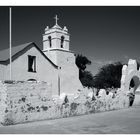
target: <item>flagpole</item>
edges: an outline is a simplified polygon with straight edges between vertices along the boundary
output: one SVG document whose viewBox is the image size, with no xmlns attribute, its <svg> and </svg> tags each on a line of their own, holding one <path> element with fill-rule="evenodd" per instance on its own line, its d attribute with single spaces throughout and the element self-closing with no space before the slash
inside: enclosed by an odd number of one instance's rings
<svg viewBox="0 0 140 140">
<path fill-rule="evenodd" d="M 9 50 L 10 56 L 10 80 L 12 80 L 12 63 L 11 65 L 12 59 L 12 49 L 11 51 L 12 43 L 12 35 L 11 37 L 12 31 L 11 27 L 12 25 L 12 19 L 11 14 L 12 16 L 12 10 L 10 6 L 9 11 L 9 23 L 10 21 L 9 26 L 9 45 L 10 49 L 9 47 L 10 52 Z"/>
</svg>

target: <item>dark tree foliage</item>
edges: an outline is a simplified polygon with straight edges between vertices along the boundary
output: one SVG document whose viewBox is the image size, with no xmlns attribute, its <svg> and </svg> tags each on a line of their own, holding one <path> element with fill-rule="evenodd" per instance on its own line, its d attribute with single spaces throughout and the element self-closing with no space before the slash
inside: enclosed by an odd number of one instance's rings
<svg viewBox="0 0 140 140">
<path fill-rule="evenodd" d="M 78 66 L 79 70 L 79 78 L 81 82 L 84 87 L 89 87 L 87 88 L 92 87 L 93 87 L 93 76 L 91 72 L 87 71 L 86 70 L 87 65 L 90 65 L 91 63 L 91 61 L 86 57 L 81 55 L 77 55 L 76 60 L 76 65 Z"/>
<path fill-rule="evenodd" d="M 101 68 L 100 68 L 99 72 L 95 75 L 93 79 L 94 87 L 98 88 L 98 89 L 102 88 L 106 89 L 107 88 L 112 88 L 110 87 L 118 88 L 120 87 L 120 83 L 122 71 L 122 66 L 124 65 L 120 62 L 117 62 L 113 64 L 109 64 L 105 65 Z"/>
<path fill-rule="evenodd" d="M 85 71 L 81 74 L 83 74 L 82 78 L 80 80 L 82 84 L 84 87 L 89 87 L 87 88 L 93 87 L 93 77 L 92 73 L 88 71 Z"/>
<path fill-rule="evenodd" d="M 86 65 L 90 65 L 91 63 L 91 61 L 86 57 L 81 55 L 77 55 L 76 60 L 76 65 L 78 66 L 79 70 L 84 71 L 86 69 Z"/>
</svg>

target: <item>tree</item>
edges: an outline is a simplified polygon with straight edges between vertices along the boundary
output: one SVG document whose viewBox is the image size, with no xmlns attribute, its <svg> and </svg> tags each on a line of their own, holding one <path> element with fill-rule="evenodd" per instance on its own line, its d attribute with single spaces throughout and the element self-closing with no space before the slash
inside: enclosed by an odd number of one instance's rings
<svg viewBox="0 0 140 140">
<path fill-rule="evenodd" d="M 99 88 L 105 88 L 103 89 L 114 87 L 114 88 L 118 88 L 120 87 L 120 83 L 122 71 L 123 64 L 121 62 L 117 62 L 113 64 L 109 64 L 105 65 L 101 68 L 100 68 L 99 72 L 95 75 L 93 79 L 94 87 L 101 89 Z"/>
<path fill-rule="evenodd" d="M 85 70 L 86 69 L 86 65 L 91 65 L 91 61 L 85 56 L 83 56 L 78 54 L 76 58 L 76 65 L 78 66 L 79 70 Z"/>
<path fill-rule="evenodd" d="M 93 77 L 92 73 L 88 71 L 85 71 L 81 74 L 83 74 L 82 78 L 80 80 L 82 84 L 84 87 L 89 87 L 87 88 L 93 87 Z"/>
<path fill-rule="evenodd" d="M 91 61 L 85 56 L 79 55 L 77 55 L 76 60 L 76 64 L 79 69 L 79 78 L 81 82 L 84 87 L 89 87 L 87 88 L 92 87 L 93 87 L 93 76 L 91 72 L 87 71 L 86 72 L 87 65 L 91 65 Z"/>
</svg>

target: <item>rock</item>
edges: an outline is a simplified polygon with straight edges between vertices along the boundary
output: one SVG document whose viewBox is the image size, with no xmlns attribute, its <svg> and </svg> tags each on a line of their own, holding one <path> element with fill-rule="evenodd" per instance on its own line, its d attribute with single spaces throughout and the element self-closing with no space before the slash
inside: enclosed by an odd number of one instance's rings
<svg viewBox="0 0 140 140">
<path fill-rule="evenodd" d="M 105 98 L 106 96 L 106 90 L 104 89 L 100 89 L 99 92 L 98 97 L 100 97 Z"/>
<path fill-rule="evenodd" d="M 93 92 L 96 97 L 98 91 L 97 88 L 93 88 Z"/>
<path fill-rule="evenodd" d="M 114 96 L 114 93 L 113 92 L 109 92 L 108 96 L 111 98 L 115 97 Z"/>
<path fill-rule="evenodd" d="M 93 92 L 89 92 L 88 95 L 88 97 L 92 99 L 94 95 L 94 93 Z"/>
<path fill-rule="evenodd" d="M 79 90 L 74 94 L 74 98 L 73 96 L 74 99 L 80 98 L 79 97 L 82 92 L 83 91 Z"/>
<path fill-rule="evenodd" d="M 59 99 L 60 99 L 62 104 L 64 104 L 68 102 L 68 98 L 66 94 L 67 93 L 61 93 Z"/>
</svg>

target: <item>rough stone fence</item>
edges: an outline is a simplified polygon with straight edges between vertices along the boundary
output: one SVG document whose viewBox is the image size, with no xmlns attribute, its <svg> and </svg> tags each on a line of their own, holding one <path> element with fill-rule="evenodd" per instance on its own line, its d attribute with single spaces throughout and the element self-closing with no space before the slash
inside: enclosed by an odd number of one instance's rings
<svg viewBox="0 0 140 140">
<path fill-rule="evenodd" d="M 70 96 L 66 94 L 61 94 L 64 95 L 56 98 L 52 97 L 51 89 L 51 85 L 47 83 L 43 82 L 14 82 L 10 83 L 0 82 L 0 123 L 4 125 L 8 125 L 27 122 L 41 120 L 59 118 L 79 115 L 84 114 L 94 113 L 104 111 L 119 109 L 123 108 L 128 107 L 129 102 L 128 97 L 124 94 L 118 92 L 114 99 L 110 96 L 98 97 L 93 98 L 93 94 L 86 89 L 84 89 L 78 93 L 76 93 L 72 96 Z"/>
</svg>

